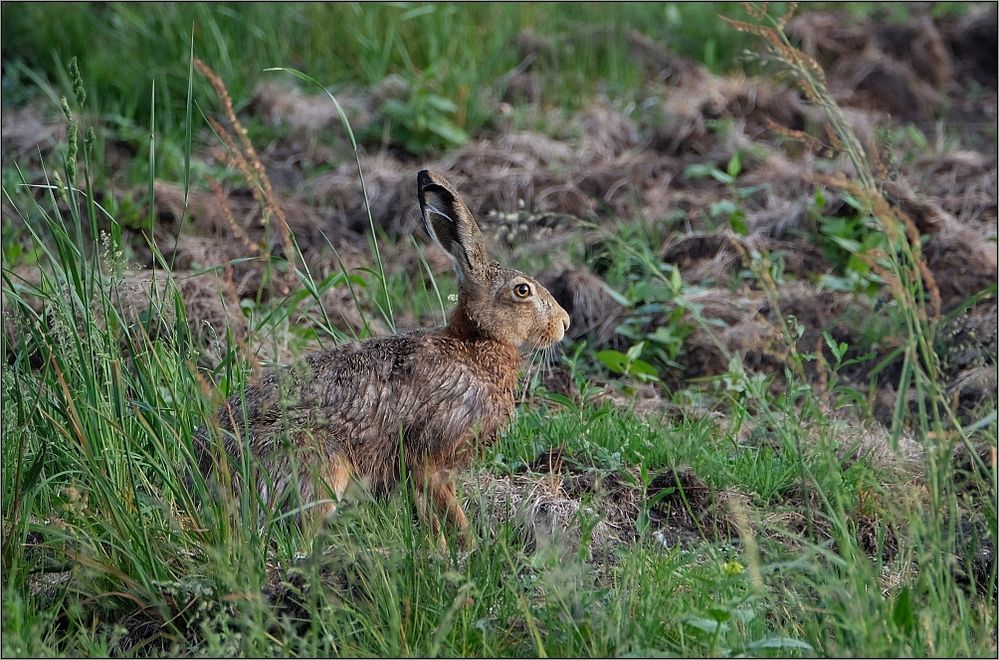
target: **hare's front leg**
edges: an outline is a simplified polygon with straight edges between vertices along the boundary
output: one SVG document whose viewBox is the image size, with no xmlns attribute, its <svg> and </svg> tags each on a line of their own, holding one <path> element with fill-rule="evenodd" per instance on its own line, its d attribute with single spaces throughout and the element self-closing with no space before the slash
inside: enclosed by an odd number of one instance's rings
<svg viewBox="0 0 999 660">
<path fill-rule="evenodd" d="M 459 533 L 459 541 L 463 547 L 470 547 L 474 543 L 469 531 L 467 518 L 457 497 L 454 483 L 450 478 L 449 471 L 441 470 L 428 466 L 418 471 L 416 482 L 416 502 L 417 512 L 421 519 L 430 524 L 433 535 L 439 538 L 442 548 L 446 550 L 446 543 L 439 519 L 444 518 Z"/>
<path fill-rule="evenodd" d="M 468 534 L 468 522 L 464 511 L 456 495 L 456 487 L 448 472 L 438 471 L 431 476 L 432 495 L 439 510 L 443 511 L 451 524 L 463 535 Z"/>
</svg>

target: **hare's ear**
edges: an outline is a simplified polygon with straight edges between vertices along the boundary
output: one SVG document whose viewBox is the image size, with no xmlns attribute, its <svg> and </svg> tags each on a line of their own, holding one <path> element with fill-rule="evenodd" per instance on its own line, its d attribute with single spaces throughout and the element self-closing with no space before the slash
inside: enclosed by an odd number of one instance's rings
<svg viewBox="0 0 999 660">
<path fill-rule="evenodd" d="M 465 278 L 476 280 L 480 279 L 488 263 L 484 242 L 481 232 L 470 211 L 460 197 L 443 177 L 426 169 L 418 173 L 418 196 L 425 227 L 428 233 L 453 259 L 460 279 Z"/>
</svg>

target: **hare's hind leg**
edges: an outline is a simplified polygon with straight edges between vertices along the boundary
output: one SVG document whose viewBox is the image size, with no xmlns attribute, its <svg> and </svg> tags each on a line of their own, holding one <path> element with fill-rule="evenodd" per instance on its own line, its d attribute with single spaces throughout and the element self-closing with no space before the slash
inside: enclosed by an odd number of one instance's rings
<svg viewBox="0 0 999 660">
<path fill-rule="evenodd" d="M 291 436 L 291 442 L 275 448 L 263 460 L 266 471 L 261 477 L 259 488 L 262 497 L 272 508 L 279 507 L 286 513 L 295 512 L 302 530 L 310 537 L 321 530 L 328 518 L 333 515 L 350 482 L 352 472 L 350 463 L 342 454 L 322 448 L 312 434 Z"/>
</svg>

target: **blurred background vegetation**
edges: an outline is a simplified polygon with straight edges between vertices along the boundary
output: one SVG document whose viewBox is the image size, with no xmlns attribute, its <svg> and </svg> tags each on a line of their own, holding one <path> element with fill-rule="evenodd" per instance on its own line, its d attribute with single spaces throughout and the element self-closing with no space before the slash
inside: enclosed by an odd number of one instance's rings
<svg viewBox="0 0 999 660">
<path fill-rule="evenodd" d="M 124 121 L 144 123 L 151 113 L 151 86 L 156 86 L 157 129 L 168 136 L 183 128 L 176 118 L 184 112 L 188 77 L 188 54 L 191 48 L 225 80 L 237 104 L 266 76 L 263 67 L 296 67 L 336 90 L 346 86 L 370 86 L 394 73 L 457 105 L 455 124 L 471 134 L 487 126 L 495 111 L 496 81 L 522 64 L 525 49 L 542 77 L 546 103 L 572 111 L 596 91 L 623 98 L 641 84 L 641 64 L 631 57 L 625 35 L 634 29 L 679 55 L 704 63 L 715 73 L 743 69 L 748 38 L 718 17 L 744 18 L 741 3 L 406 3 L 110 3 L 4 3 L 2 24 L 3 104 L 20 104 L 44 89 L 55 104 L 59 95 L 70 93 L 67 64 L 76 55 L 95 108 Z M 910 11 L 906 4 L 860 3 L 808 3 L 803 12 L 835 5 L 858 14 L 880 13 L 893 20 L 904 20 Z M 936 3 L 934 13 L 961 12 L 968 3 Z M 518 34 L 537 34 L 537 44 L 517 44 Z M 776 14 L 784 3 L 771 3 Z"/>
</svg>

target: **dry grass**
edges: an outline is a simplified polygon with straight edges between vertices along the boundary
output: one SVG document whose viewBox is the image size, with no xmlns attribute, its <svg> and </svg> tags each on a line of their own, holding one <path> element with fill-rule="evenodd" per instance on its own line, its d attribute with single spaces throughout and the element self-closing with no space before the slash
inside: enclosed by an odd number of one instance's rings
<svg viewBox="0 0 999 660">
<path fill-rule="evenodd" d="M 207 120 L 226 147 L 227 164 L 236 168 L 247 183 L 261 210 L 261 224 L 265 229 L 269 227 L 272 215 L 277 219 L 277 229 L 282 241 L 284 252 L 283 256 L 290 266 L 288 274 L 283 278 L 277 278 L 279 291 L 283 294 L 288 294 L 295 281 L 293 273 L 297 259 L 297 252 L 292 241 L 292 233 L 282 207 L 279 203 L 266 170 L 250 140 L 244 127 L 234 112 L 231 99 L 221 79 L 200 59 L 194 59 L 194 65 L 209 81 L 222 103 L 225 114 L 232 132 L 212 117 Z M 265 253 L 265 258 L 269 258 L 269 253 Z"/>
</svg>

